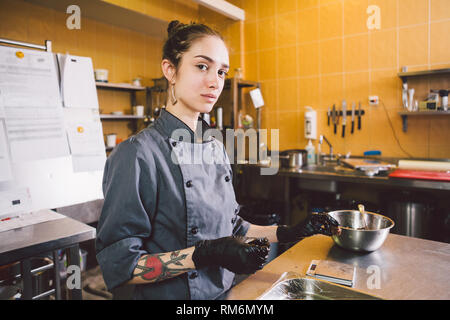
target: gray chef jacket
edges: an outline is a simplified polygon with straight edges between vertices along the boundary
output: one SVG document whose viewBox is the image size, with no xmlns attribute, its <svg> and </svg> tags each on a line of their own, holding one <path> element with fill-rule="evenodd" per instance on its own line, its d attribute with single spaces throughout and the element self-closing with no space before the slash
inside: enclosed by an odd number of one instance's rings
<svg viewBox="0 0 450 320">
<path fill-rule="evenodd" d="M 118 145 L 108 158 L 105 165 L 103 181 L 104 204 L 97 227 L 96 256 L 108 289 L 119 288 L 131 279 L 138 261 L 142 255 L 174 251 L 194 246 L 197 241 L 204 239 L 214 239 L 233 235 L 244 236 L 247 232 L 250 224 L 238 216 L 239 206 L 236 201 L 231 179 L 232 171 L 223 144 L 212 137 L 207 137 L 203 142 L 197 143 L 195 133 L 184 123 L 176 117 L 163 109 L 161 115 L 152 125 Z M 169 279 L 154 283 L 136 285 L 132 297 L 136 299 L 214 299 L 230 288 L 235 275 L 228 270 L 217 266 L 210 266 L 198 270 L 194 270 Z M 190 151 L 200 149 L 209 161 L 185 161 Z M 174 139 L 172 133 L 178 129 L 185 129 L 189 136 L 187 140 Z M 209 126 L 202 120 L 198 125 L 205 131 Z"/>
</svg>

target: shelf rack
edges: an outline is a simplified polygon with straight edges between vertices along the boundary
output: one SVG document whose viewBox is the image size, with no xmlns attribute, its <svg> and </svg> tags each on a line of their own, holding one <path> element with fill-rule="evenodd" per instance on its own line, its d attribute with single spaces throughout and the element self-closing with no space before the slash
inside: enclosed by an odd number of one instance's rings
<svg viewBox="0 0 450 320">
<path fill-rule="evenodd" d="M 403 83 L 407 83 L 409 78 L 414 78 L 428 76 L 435 76 L 450 75 L 450 68 L 443 68 L 441 69 L 423 70 L 407 72 L 401 72 L 397 74 L 401 79 Z M 409 116 L 442 116 L 442 115 L 446 116 L 450 115 L 450 111 L 431 111 L 417 111 L 413 112 L 405 111 L 397 112 L 402 118 L 402 130 L 407 133 L 408 126 L 407 122 Z"/>
<path fill-rule="evenodd" d="M 236 78 L 229 78 L 225 80 L 224 90 L 229 89 L 231 90 L 232 103 L 233 107 L 232 114 L 233 112 L 233 128 L 237 128 L 238 125 L 239 107 L 241 95 L 241 88 L 260 88 L 260 84 L 259 82 L 244 80 Z M 261 129 L 261 108 L 257 108 L 257 129 Z"/>
<path fill-rule="evenodd" d="M 136 93 L 145 91 L 146 95 L 146 114 L 149 114 L 151 105 L 151 92 L 150 88 L 142 86 L 136 86 L 131 84 L 125 83 L 118 83 L 100 82 L 96 81 L 96 87 L 99 89 L 130 92 L 131 107 L 136 105 Z M 100 114 L 100 119 L 106 121 L 131 121 L 129 126 L 133 132 L 136 132 L 138 127 L 138 120 L 142 120 L 146 121 L 147 117 L 146 115 L 142 116 L 139 116 L 127 114 L 123 114 L 119 115 L 115 114 Z M 108 148 L 107 146 L 106 151 L 109 152 L 114 148 Z"/>
<path fill-rule="evenodd" d="M 109 90 L 127 91 L 130 92 L 131 103 L 131 107 L 136 105 L 136 92 L 142 91 L 146 91 L 147 97 L 146 101 L 147 105 L 149 104 L 148 89 L 147 87 L 137 86 L 132 85 L 127 83 L 116 83 L 100 82 L 96 81 L 96 84 L 97 88 Z"/>
<path fill-rule="evenodd" d="M 406 133 L 408 128 L 407 121 L 408 117 L 413 116 L 413 117 L 422 116 L 450 116 L 450 111 L 416 111 L 412 112 L 408 111 L 402 111 L 397 113 L 402 117 L 402 130 Z"/>
<path fill-rule="evenodd" d="M 125 120 L 123 121 L 130 120 L 136 120 L 145 119 L 145 116 L 128 115 L 124 115 L 106 114 L 100 114 L 100 119 L 105 120 Z"/>
<path fill-rule="evenodd" d="M 450 74 L 450 68 L 446 68 L 442 69 L 426 70 L 407 72 L 402 72 L 398 73 L 398 75 L 402 80 L 403 82 L 407 82 L 407 79 L 412 77 L 427 76 Z"/>
</svg>

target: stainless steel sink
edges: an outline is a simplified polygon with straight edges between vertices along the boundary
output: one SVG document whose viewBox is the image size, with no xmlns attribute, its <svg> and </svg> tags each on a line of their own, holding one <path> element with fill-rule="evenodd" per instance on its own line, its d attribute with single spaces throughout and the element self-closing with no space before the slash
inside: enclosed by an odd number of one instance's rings
<svg viewBox="0 0 450 320">
<path fill-rule="evenodd" d="M 278 282 L 269 290 L 258 299 L 262 300 L 381 300 L 381 298 L 360 292 L 340 285 L 336 285 L 330 282 L 304 277 L 300 277 L 298 278 L 294 278 L 283 280 Z"/>
</svg>

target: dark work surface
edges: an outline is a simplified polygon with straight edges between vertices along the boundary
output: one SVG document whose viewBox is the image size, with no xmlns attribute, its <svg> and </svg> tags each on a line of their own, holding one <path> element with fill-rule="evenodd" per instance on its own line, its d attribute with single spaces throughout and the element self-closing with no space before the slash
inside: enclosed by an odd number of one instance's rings
<svg viewBox="0 0 450 320">
<path fill-rule="evenodd" d="M 444 181 L 439 181 L 415 179 L 392 178 L 388 176 L 388 172 L 381 172 L 374 176 L 368 176 L 364 173 L 360 171 L 347 169 L 340 166 L 327 166 L 309 165 L 298 169 L 280 167 L 276 175 L 272 176 L 285 176 L 295 178 L 299 178 L 315 180 L 335 181 L 339 182 L 360 183 L 400 188 L 417 189 L 427 190 L 448 191 L 450 190 L 450 182 Z M 243 165 L 234 165 L 237 170 L 259 170 L 264 166 L 256 165 L 247 164 Z"/>
</svg>

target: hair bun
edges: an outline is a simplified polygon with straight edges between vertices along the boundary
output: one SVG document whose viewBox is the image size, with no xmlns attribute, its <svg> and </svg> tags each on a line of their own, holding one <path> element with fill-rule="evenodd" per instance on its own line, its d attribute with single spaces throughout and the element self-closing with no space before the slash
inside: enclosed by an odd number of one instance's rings
<svg viewBox="0 0 450 320">
<path fill-rule="evenodd" d="M 168 36 L 170 37 L 174 34 L 181 28 L 185 25 L 184 24 L 177 20 L 174 20 L 170 22 L 168 28 L 167 27 Z"/>
</svg>

